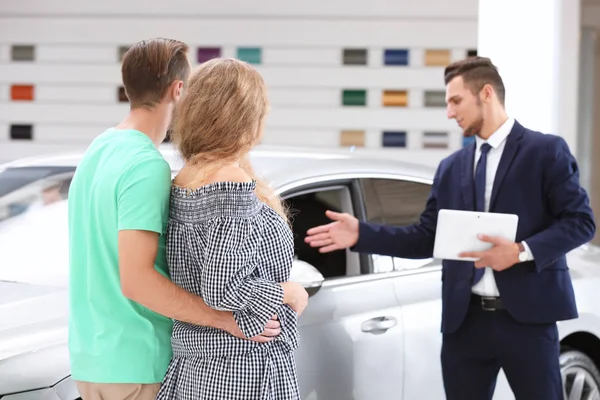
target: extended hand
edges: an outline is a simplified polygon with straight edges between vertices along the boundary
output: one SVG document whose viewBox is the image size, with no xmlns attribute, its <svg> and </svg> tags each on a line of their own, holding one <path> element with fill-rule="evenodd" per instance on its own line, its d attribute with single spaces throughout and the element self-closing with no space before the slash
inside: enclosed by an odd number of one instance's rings
<svg viewBox="0 0 600 400">
<path fill-rule="evenodd" d="M 357 243 L 359 235 L 359 223 L 357 218 L 345 213 L 338 213 L 330 211 L 326 211 L 326 216 L 335 222 L 309 229 L 305 241 L 312 247 L 319 247 L 319 252 L 324 253 L 351 247 Z"/>
<path fill-rule="evenodd" d="M 493 244 L 493 247 L 489 250 L 477 252 L 464 252 L 459 254 L 459 257 L 465 257 L 478 259 L 475 263 L 475 268 L 480 268 L 489 267 L 496 271 L 502 271 L 511 267 L 520 261 L 518 259 L 519 249 L 518 244 L 504 238 L 498 237 L 493 237 L 485 235 L 479 235 L 478 238 L 483 241 Z"/>
</svg>

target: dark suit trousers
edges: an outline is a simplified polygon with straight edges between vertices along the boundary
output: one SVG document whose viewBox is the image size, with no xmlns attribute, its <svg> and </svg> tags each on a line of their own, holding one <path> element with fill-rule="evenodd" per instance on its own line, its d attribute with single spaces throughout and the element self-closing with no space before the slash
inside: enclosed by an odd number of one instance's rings
<svg viewBox="0 0 600 400">
<path fill-rule="evenodd" d="M 517 400 L 563 400 L 562 382 L 559 365 L 559 345 L 557 324 L 528 324 L 518 323 L 506 310 L 486 311 L 479 306 L 471 305 L 464 322 L 456 332 L 444 335 L 441 356 L 442 370 L 447 400 L 492 400 L 499 370 L 502 368 Z"/>
</svg>

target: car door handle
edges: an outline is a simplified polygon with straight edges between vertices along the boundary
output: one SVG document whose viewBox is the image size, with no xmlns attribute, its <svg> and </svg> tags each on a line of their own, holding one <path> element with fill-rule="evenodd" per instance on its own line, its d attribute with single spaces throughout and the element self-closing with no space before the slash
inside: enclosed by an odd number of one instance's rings
<svg viewBox="0 0 600 400">
<path fill-rule="evenodd" d="M 397 319 L 392 316 L 381 316 L 379 317 L 373 318 L 363 322 L 361 328 L 363 332 L 375 334 L 382 334 L 391 328 L 397 325 Z"/>
</svg>

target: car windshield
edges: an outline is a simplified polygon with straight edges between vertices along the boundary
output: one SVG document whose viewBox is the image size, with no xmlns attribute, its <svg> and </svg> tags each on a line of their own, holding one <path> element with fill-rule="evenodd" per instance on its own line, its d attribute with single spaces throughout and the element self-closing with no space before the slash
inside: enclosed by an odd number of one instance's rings
<svg viewBox="0 0 600 400">
<path fill-rule="evenodd" d="M 35 283 L 65 286 L 67 282 L 68 260 L 67 199 L 70 182 L 74 173 L 74 167 L 53 167 L 22 167 L 8 168 L 0 171 L 0 280 L 27 283 Z"/>
</svg>

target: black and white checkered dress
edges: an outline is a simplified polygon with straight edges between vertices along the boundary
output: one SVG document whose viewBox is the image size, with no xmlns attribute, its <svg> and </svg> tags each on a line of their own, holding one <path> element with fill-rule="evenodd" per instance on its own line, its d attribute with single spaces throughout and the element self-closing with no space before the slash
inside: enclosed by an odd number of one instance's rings
<svg viewBox="0 0 600 400">
<path fill-rule="evenodd" d="M 167 240 L 167 254 L 171 277 L 174 282 L 188 291 L 201 296 L 208 305 L 217 310 L 232 311 L 241 330 L 248 338 L 260 334 L 271 317 L 276 314 L 281 322 L 281 335 L 267 344 L 237 338 L 222 330 L 175 321 L 172 338 L 173 357 L 157 399 L 208 400 L 279 400 L 300 398 L 293 351 L 298 347 L 297 314 L 288 306 L 282 304 L 283 290 L 277 282 L 288 281 L 294 253 L 293 235 L 286 223 L 276 212 L 258 199 L 254 192 L 257 183 L 253 182 L 216 182 L 192 191 L 173 186 Z"/>
</svg>

